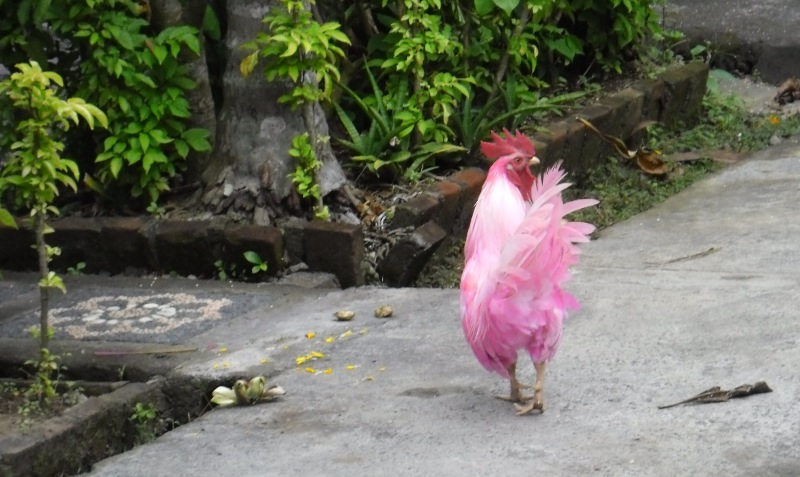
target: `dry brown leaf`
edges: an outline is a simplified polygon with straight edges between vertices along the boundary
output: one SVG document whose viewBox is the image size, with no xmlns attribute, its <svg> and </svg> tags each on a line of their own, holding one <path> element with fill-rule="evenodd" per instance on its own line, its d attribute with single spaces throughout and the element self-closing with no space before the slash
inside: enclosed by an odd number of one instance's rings
<svg viewBox="0 0 800 477">
<path fill-rule="evenodd" d="M 800 99 L 800 81 L 796 78 L 790 78 L 780 85 L 774 100 L 776 102 L 780 105 L 791 103 Z"/>
<path fill-rule="evenodd" d="M 654 151 L 640 151 L 637 151 L 635 159 L 637 164 L 641 170 L 648 174 L 658 176 L 666 175 L 669 171 L 669 166 L 663 161 L 658 153 Z"/>
<path fill-rule="evenodd" d="M 612 145 L 618 154 L 623 158 L 633 160 L 642 171 L 648 174 L 656 176 L 665 176 L 670 170 L 669 166 L 660 158 L 660 152 L 646 148 L 642 148 L 634 150 L 629 150 L 623 140 L 617 137 L 606 134 L 600 131 L 590 122 L 584 118 L 578 117 L 577 120 L 583 124 L 589 129 L 600 136 L 603 140 Z"/>
</svg>

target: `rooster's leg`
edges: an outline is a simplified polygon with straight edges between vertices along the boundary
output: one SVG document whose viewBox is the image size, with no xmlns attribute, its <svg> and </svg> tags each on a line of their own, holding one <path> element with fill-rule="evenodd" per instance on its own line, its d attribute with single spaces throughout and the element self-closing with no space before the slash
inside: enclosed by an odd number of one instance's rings
<svg viewBox="0 0 800 477">
<path fill-rule="evenodd" d="M 522 415 L 527 414 L 535 410 L 538 410 L 543 413 L 545 409 L 543 397 L 543 384 L 545 373 L 546 362 L 535 362 L 534 365 L 536 372 L 536 379 L 533 387 L 534 391 L 534 395 L 532 399 L 521 405 L 516 405 L 517 415 Z"/>
<path fill-rule="evenodd" d="M 507 369 L 508 369 L 510 384 L 510 396 L 499 395 L 495 396 L 499 399 L 516 403 L 523 403 L 532 398 L 526 396 L 522 396 L 521 391 L 522 387 L 529 387 L 522 384 L 517 380 L 515 375 L 516 363 L 512 363 Z"/>
</svg>

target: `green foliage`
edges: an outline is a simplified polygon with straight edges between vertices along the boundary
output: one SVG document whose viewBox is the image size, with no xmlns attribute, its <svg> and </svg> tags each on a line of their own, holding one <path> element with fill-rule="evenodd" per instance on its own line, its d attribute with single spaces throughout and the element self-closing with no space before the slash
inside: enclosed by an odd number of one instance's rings
<svg viewBox="0 0 800 477">
<path fill-rule="evenodd" d="M 238 267 L 236 263 L 227 264 L 221 259 L 214 262 L 217 278 L 222 281 L 233 279 L 245 281 L 251 280 L 244 270 Z M 247 251 L 242 255 L 246 262 L 250 264 L 251 277 L 267 271 L 268 267 L 268 263 L 255 251 Z"/>
<path fill-rule="evenodd" d="M 98 164 L 97 177 L 102 184 L 118 187 L 136 197 L 146 193 L 149 202 L 156 202 L 161 193 L 169 189 L 168 181 L 182 166 L 182 161 L 193 151 L 210 151 L 209 132 L 203 129 L 187 129 L 185 123 L 190 116 L 190 106 L 184 94 L 196 85 L 187 75 L 187 68 L 179 63 L 179 56 L 185 48 L 197 55 L 200 49 L 197 29 L 186 26 L 169 27 L 152 38 L 146 34 L 147 20 L 132 16 L 136 4 L 111 0 L 96 0 L 92 8 L 71 8 L 66 18 L 53 24 L 58 31 L 71 31 L 87 56 L 80 64 L 80 71 L 85 80 L 78 92 L 109 111 L 111 123 L 110 133 L 96 159 Z"/>
<path fill-rule="evenodd" d="M 78 167 L 74 161 L 60 157 L 65 145 L 58 140 L 59 132 L 68 130 L 71 122 L 77 124 L 82 117 L 91 128 L 97 120 L 105 127 L 108 123 L 105 114 L 101 110 L 79 98 L 59 99 L 53 86 L 63 86 L 63 79 L 56 73 L 42 70 L 36 61 L 29 63 L 22 63 L 15 66 L 19 70 L 0 83 L 0 93 L 10 99 L 11 105 L 25 117 L 15 125 L 13 139 L 0 171 L 0 193 L 12 194 L 14 205 L 31 211 L 31 215 L 42 214 L 57 214 L 57 210 L 52 204 L 59 191 L 59 186 L 66 186 L 74 190 L 79 176 Z"/>
<path fill-rule="evenodd" d="M 459 164 L 451 155 L 437 153 L 415 162 L 415 151 L 442 151 L 445 143 L 476 156 L 479 142 L 486 139 L 490 130 L 502 127 L 515 128 L 523 126 L 526 120 L 559 110 L 562 103 L 576 98 L 569 95 L 546 97 L 542 93 L 567 72 L 586 71 L 593 66 L 603 71 L 621 71 L 623 50 L 631 50 L 647 35 L 659 36 L 660 30 L 651 7 L 656 0 L 613 0 L 609 2 L 554 0 L 476 0 L 472 2 L 442 2 L 438 0 L 383 0 L 357 3 L 343 13 L 343 21 L 353 33 L 355 51 L 364 58 L 349 58 L 354 68 L 349 82 L 341 87 L 346 94 L 335 108 L 347 138 L 336 138 L 351 151 L 355 166 L 364 165 L 367 172 L 377 177 L 411 180 L 442 164 Z"/>
<path fill-rule="evenodd" d="M 279 101 L 295 108 L 302 105 L 329 100 L 334 82 L 341 78 L 336 62 L 345 55 L 339 44 L 350 44 L 349 40 L 336 22 L 320 23 L 315 20 L 311 12 L 302 1 L 290 0 L 280 0 L 284 8 L 273 8 L 263 21 L 268 27 L 268 32 L 260 32 L 254 41 L 246 43 L 243 47 L 257 50 L 245 58 L 240 67 L 242 73 L 246 78 L 257 65 L 259 56 L 265 58 L 264 75 L 267 80 L 288 79 L 294 84 L 294 88 L 288 93 L 280 97 Z"/>
<path fill-rule="evenodd" d="M 254 275 L 263 272 L 267 270 L 268 266 L 267 262 L 261 258 L 261 257 L 257 252 L 251 251 L 246 251 L 243 255 L 246 261 L 253 265 L 250 272 Z"/>
<path fill-rule="evenodd" d="M 236 276 L 236 269 L 235 265 L 227 266 L 224 261 L 220 259 L 215 261 L 214 264 L 216 271 L 217 278 L 221 281 L 225 281 L 230 277 Z"/>
<path fill-rule="evenodd" d="M 299 194 L 305 198 L 313 198 L 318 205 L 314 208 L 316 217 L 325 220 L 329 219 L 329 211 L 326 205 L 321 205 L 321 196 L 318 183 L 315 179 L 317 173 L 321 165 L 317 158 L 316 154 L 309 141 L 309 133 L 303 133 L 292 138 L 292 146 L 288 152 L 291 157 L 296 161 L 296 168 L 290 176 Z"/>
<path fill-rule="evenodd" d="M 72 267 L 68 267 L 67 269 L 67 273 L 71 275 L 79 275 L 83 274 L 86 266 L 86 262 L 81 261 L 81 262 L 76 263 L 76 265 Z"/>
<path fill-rule="evenodd" d="M 150 404 L 145 404 L 138 402 L 134 405 L 133 413 L 129 416 L 129 420 L 139 425 L 146 425 L 155 420 L 157 416 L 157 412 L 154 406 Z"/>
<path fill-rule="evenodd" d="M 357 164 L 364 164 L 371 173 L 378 175 L 388 169 L 389 179 L 394 180 L 400 177 L 409 181 L 417 180 L 425 172 L 431 169 L 435 156 L 463 152 L 463 148 L 451 144 L 435 142 L 428 142 L 416 147 L 412 147 L 410 139 L 417 121 L 413 115 L 403 114 L 409 100 L 406 94 L 398 94 L 389 100 L 383 96 L 371 72 L 367 69 L 367 75 L 373 90 L 373 102 L 369 104 L 365 102 L 352 90 L 346 86 L 341 86 L 351 97 L 354 103 L 371 121 L 369 130 L 363 133 L 359 132 L 353 122 L 340 105 L 333 104 L 341 122 L 351 140 L 340 139 L 339 143 L 348 148 L 352 154 L 352 160 Z"/>
<path fill-rule="evenodd" d="M 28 360 L 23 364 L 34 367 L 33 381 L 26 391 L 27 396 L 41 404 L 45 404 L 51 399 L 57 395 L 56 385 L 58 381 L 59 371 L 63 368 L 59 366 L 60 357 L 51 353 L 47 348 L 40 348 L 40 355 L 38 359 L 34 360 Z"/>
<path fill-rule="evenodd" d="M 73 136 L 71 145 L 93 160 L 97 153 L 95 166 L 85 159 L 81 164 L 91 189 L 111 199 L 147 196 L 144 204 L 157 200 L 161 192 L 169 189 L 169 179 L 184 167 L 183 161 L 192 152 L 210 150 L 209 131 L 189 128 L 185 125 L 191 113 L 185 92 L 195 87 L 178 58 L 186 51 L 196 54 L 200 51 L 198 30 L 187 26 L 170 27 L 153 36 L 149 31 L 150 25 L 143 17 L 147 6 L 130 0 L 66 0 L 62 2 L 24 0 L 20 2 L 0 2 L 0 12 L 7 15 L 0 23 L 0 44 L 9 47 L 0 54 L 0 61 L 7 64 L 9 58 L 23 57 L 41 58 L 42 62 L 56 57 L 59 70 L 72 86 L 68 92 L 95 104 L 108 114 L 110 129 L 104 134 Z"/>
<path fill-rule="evenodd" d="M 157 432 L 156 425 L 156 421 L 158 414 L 157 409 L 151 404 L 136 402 L 134 406 L 132 414 L 127 419 L 136 426 L 136 443 L 141 444 L 149 442 L 155 439 Z"/>
</svg>

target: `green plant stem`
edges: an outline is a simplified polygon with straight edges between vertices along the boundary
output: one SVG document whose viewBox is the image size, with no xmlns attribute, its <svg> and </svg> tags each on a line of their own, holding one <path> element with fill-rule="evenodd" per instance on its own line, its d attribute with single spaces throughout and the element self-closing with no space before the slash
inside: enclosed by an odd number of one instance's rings
<svg viewBox="0 0 800 477">
<path fill-rule="evenodd" d="M 494 97 L 507 71 L 510 57 L 510 49 L 507 47 L 504 52 L 497 70 L 496 72 L 494 85 L 492 87 L 492 91 L 490 95 L 490 100 Z M 530 9 L 524 1 L 524 7 L 517 25 L 511 38 L 520 37 L 530 18 Z"/>
<path fill-rule="evenodd" d="M 45 233 L 45 217 L 43 212 L 39 211 L 36 215 L 35 224 L 35 234 L 41 280 L 40 287 L 40 333 L 39 340 L 41 349 L 45 349 L 48 345 L 49 287 L 43 285 L 48 278 L 49 272 L 47 252 L 47 246 L 44 237 Z"/>
<path fill-rule="evenodd" d="M 314 110 L 313 112 L 314 103 L 308 102 L 304 102 L 301 107 L 301 110 L 304 123 L 309 135 L 309 141 L 315 157 L 319 158 L 317 139 L 318 139 L 314 118 Z M 317 194 L 315 206 L 315 210 L 321 210 L 323 206 L 322 194 Z M 320 171 L 321 167 L 315 167 L 313 172 L 315 184 L 320 184 Z"/>
</svg>

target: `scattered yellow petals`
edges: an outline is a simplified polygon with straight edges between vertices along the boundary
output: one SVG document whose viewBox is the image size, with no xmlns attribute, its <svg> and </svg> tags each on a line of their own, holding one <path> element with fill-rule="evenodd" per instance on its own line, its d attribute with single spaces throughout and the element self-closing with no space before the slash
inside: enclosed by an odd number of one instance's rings
<svg viewBox="0 0 800 477">
<path fill-rule="evenodd" d="M 226 368 L 231 366 L 231 363 L 223 363 L 223 367 L 225 367 Z"/>
<path fill-rule="evenodd" d="M 328 374 L 332 374 L 333 370 L 332 368 L 329 368 L 323 371 L 325 372 L 323 373 Z"/>
<path fill-rule="evenodd" d="M 384 372 L 385 371 L 385 367 L 381 367 L 377 369 L 381 372 Z"/>
<path fill-rule="evenodd" d="M 306 333 L 305 336 L 308 339 L 313 339 L 316 335 L 316 333 L 312 332 L 308 332 L 310 333 Z"/>
<path fill-rule="evenodd" d="M 306 372 L 314 374 L 317 372 L 313 367 L 306 367 L 305 370 Z"/>
<path fill-rule="evenodd" d="M 351 336 L 353 334 L 352 330 L 347 330 L 347 331 L 341 334 L 340 337 L 341 338 L 343 338 Z"/>
<path fill-rule="evenodd" d="M 267 359 L 261 359 L 260 362 L 262 364 L 269 362 L 269 360 Z"/>
<path fill-rule="evenodd" d="M 349 365 L 344 368 L 347 370 L 353 370 L 359 367 L 358 365 Z"/>
<path fill-rule="evenodd" d="M 332 343 L 335 339 L 335 338 L 331 336 L 332 337 L 327 337 L 325 340 L 326 343 Z"/>
<path fill-rule="evenodd" d="M 217 369 L 219 368 L 219 364 L 214 364 L 213 367 L 213 369 Z"/>
<path fill-rule="evenodd" d="M 367 334 L 368 333 L 368 329 L 364 329 L 358 332 L 363 335 L 363 334 Z"/>
<path fill-rule="evenodd" d="M 295 361 L 297 366 L 299 366 L 308 361 L 324 358 L 326 356 L 322 353 L 313 351 L 303 356 L 297 357 Z"/>
<path fill-rule="evenodd" d="M 227 347 L 223 347 L 218 350 L 219 353 L 224 353 L 228 351 L 228 348 Z"/>
</svg>

